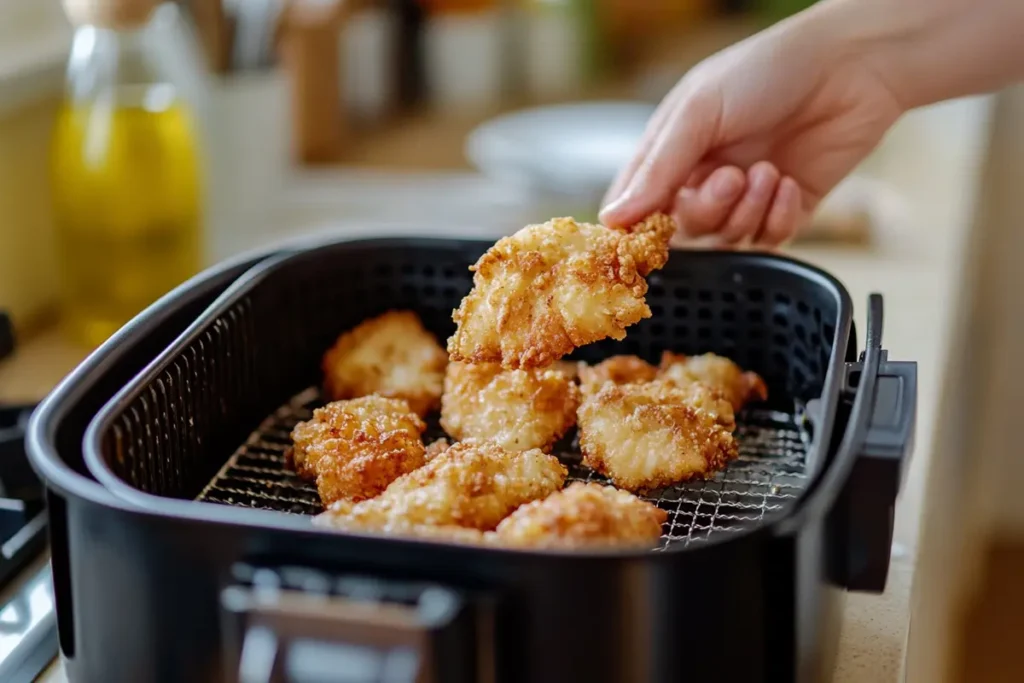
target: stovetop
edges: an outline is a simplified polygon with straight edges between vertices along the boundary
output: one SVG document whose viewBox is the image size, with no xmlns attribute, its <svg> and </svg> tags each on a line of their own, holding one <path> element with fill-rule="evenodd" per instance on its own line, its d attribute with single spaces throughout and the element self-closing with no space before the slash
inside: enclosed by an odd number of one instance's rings
<svg viewBox="0 0 1024 683">
<path fill-rule="evenodd" d="M 24 442 L 25 430 L 33 405 L 10 406 L 0 405 L 0 680 L 4 683 L 31 683 L 58 653 L 55 609 L 47 549 L 47 519 L 45 507 L 44 488 L 29 464 Z M 0 361 L 14 350 L 14 339 L 9 319 L 0 311 Z"/>
<path fill-rule="evenodd" d="M 4 586 L 22 569 L 45 549 L 46 535 L 46 519 L 43 488 L 29 464 L 24 447 L 24 432 L 32 406 L 0 407 L 0 589 Z"/>
</svg>

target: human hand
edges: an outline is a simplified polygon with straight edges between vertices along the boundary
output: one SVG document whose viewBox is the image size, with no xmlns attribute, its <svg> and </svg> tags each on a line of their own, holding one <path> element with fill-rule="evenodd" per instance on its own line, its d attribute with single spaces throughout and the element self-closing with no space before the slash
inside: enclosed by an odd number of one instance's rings
<svg viewBox="0 0 1024 683">
<path fill-rule="evenodd" d="M 650 120 L 635 156 L 608 190 L 600 220 L 609 225 L 631 225 L 654 211 L 671 212 L 685 237 L 713 235 L 724 244 L 752 243 L 772 247 L 788 239 L 808 219 L 821 199 L 870 152 L 905 109 L 880 74 L 870 50 L 847 37 L 824 7 L 804 12 L 707 59 L 689 72 L 663 101 Z"/>
</svg>

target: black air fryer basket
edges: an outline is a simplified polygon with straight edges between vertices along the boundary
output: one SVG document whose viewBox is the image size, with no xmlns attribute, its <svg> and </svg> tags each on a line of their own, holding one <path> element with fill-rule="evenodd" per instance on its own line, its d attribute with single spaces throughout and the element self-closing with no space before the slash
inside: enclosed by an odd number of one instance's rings
<svg viewBox="0 0 1024 683">
<path fill-rule="evenodd" d="M 290 428 L 319 402 L 320 358 L 341 331 L 392 308 L 413 309 L 442 343 L 452 332 L 451 312 L 471 287 L 469 267 L 489 244 L 472 241 L 392 239 L 344 242 L 270 255 L 236 280 L 142 371 L 116 391 L 88 427 L 82 449 L 89 470 L 109 491 L 66 531 L 68 592 L 57 611 L 75 613 L 61 634 L 73 681 L 167 680 L 331 680 L 330 672 L 366 669 L 366 680 L 499 681 L 811 681 L 828 672 L 836 639 L 841 589 L 882 590 L 888 566 L 893 506 L 914 427 L 916 365 L 889 362 L 881 346 L 881 298 L 871 297 L 865 352 L 858 357 L 849 296 L 835 278 L 783 257 L 738 253 L 674 252 L 665 269 L 649 277 L 652 317 L 629 330 L 626 341 L 597 344 L 577 352 L 586 361 L 629 352 L 655 361 L 662 350 L 721 353 L 763 376 L 770 400 L 739 415 L 741 458 L 710 480 L 671 487 L 650 498 L 670 514 L 658 551 L 526 552 L 313 529 L 309 515 L 320 510 L 316 491 L 283 467 Z M 58 395 L 36 416 L 35 458 L 61 506 L 78 498 L 52 460 Z M 569 449 L 562 455 L 575 479 L 590 476 Z M 166 328 L 122 336 L 125 345 L 168 332 Z M 115 612 L 97 607 L 105 598 L 121 605 Z M 177 307 L 173 297 L 160 304 L 167 312 Z"/>
</svg>

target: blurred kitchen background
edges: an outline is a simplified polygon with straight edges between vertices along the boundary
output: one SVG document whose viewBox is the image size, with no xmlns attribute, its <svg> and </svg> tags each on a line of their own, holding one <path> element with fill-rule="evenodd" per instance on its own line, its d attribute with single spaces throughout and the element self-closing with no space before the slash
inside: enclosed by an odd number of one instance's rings
<svg viewBox="0 0 1024 683">
<path fill-rule="evenodd" d="M 33 404 L 125 319 L 207 264 L 277 242 L 301 237 L 406 234 L 498 236 L 559 214 L 593 220 L 604 188 L 629 155 L 658 99 L 697 61 L 808 5 L 812 0 L 180 0 L 159 5 L 143 0 L 68 0 L 67 15 L 59 0 L 0 0 L 0 312 L 0 402 Z M 1024 499 L 1012 491 L 1024 478 L 1011 409 L 1024 334 L 1016 293 L 1024 286 L 1021 183 L 1024 178 L 1024 92 L 1012 90 L 920 109 L 901 120 L 875 153 L 825 201 L 813 223 L 787 251 L 833 272 L 851 290 L 860 329 L 867 292 L 880 290 L 886 297 L 885 344 L 895 358 L 919 362 L 918 445 L 896 513 L 892 569 L 884 596 L 849 596 L 835 681 L 1020 680 L 1011 626 L 1021 624 L 1020 572 L 1024 570 Z M 1010 559 L 990 560 L 986 537 L 1006 540 Z"/>
<path fill-rule="evenodd" d="M 631 151 L 654 105 L 689 67 L 707 55 L 809 4 L 813 0 L 182 0 L 160 4 L 150 0 L 69 0 L 67 13 L 59 0 L 0 0 L 0 302 L 22 336 L 52 324 L 62 312 L 71 341 L 92 348 L 140 308 L 201 266 L 258 246 L 305 233 L 390 226 L 479 231 L 496 236 L 559 214 L 594 220 L 601 193 Z M 855 178 L 825 207 L 816 227 L 803 237 L 862 245 L 870 240 L 871 216 L 886 198 Z M 123 78 L 147 84 L 148 100 L 131 101 Z M 108 93 L 119 88 L 121 101 L 108 108 Z M 127 243 L 149 230 L 148 246 Z"/>
</svg>

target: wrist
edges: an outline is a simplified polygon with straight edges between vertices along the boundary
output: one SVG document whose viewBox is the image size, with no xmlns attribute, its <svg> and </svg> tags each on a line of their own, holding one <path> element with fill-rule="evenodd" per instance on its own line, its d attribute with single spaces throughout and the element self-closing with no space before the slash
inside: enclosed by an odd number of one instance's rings
<svg viewBox="0 0 1024 683">
<path fill-rule="evenodd" d="M 815 25 L 810 29 L 836 45 L 837 59 L 856 62 L 875 76 L 890 92 L 903 109 L 907 110 L 949 99 L 996 90 L 1024 77 L 1024 51 L 1020 50 L 1016 27 L 1024 25 L 1024 3 L 1019 0 L 988 0 L 981 4 L 968 0 L 824 0 L 807 12 L 807 21 Z"/>
<path fill-rule="evenodd" d="M 827 71 L 852 69 L 870 74 L 887 91 L 900 108 L 904 111 L 929 103 L 913 67 L 906 59 L 906 55 L 913 52 L 922 32 L 922 21 L 917 0 L 822 0 L 798 17 L 802 24 L 796 30 L 810 36 L 818 43 L 821 59 Z M 947 0 L 934 0 L 945 5 Z"/>
</svg>

